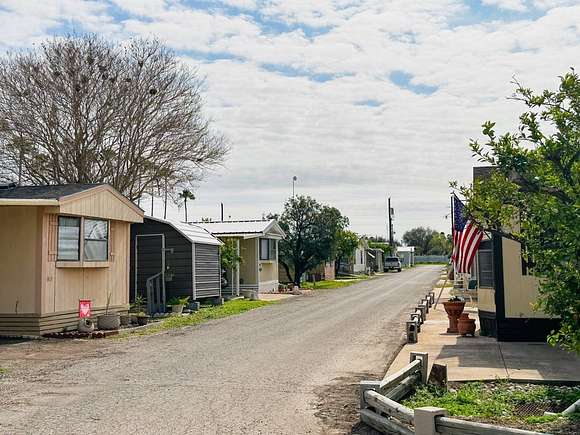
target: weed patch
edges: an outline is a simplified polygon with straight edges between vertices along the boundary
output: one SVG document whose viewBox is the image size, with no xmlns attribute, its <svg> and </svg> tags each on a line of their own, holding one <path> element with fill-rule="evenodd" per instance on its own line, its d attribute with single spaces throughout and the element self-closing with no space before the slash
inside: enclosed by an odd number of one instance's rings
<svg viewBox="0 0 580 435">
<path fill-rule="evenodd" d="M 139 336 L 154 334 L 165 330 L 176 329 L 188 326 L 193 326 L 213 319 L 217 319 L 239 314 L 254 309 L 269 305 L 276 302 L 270 301 L 263 301 L 241 300 L 226 301 L 222 306 L 203 306 L 197 311 L 189 315 L 183 316 L 175 316 L 166 318 L 155 323 L 149 327 L 139 330 L 120 334 L 118 337 Z"/>
<path fill-rule="evenodd" d="M 447 389 L 430 386 L 420 386 L 413 395 L 403 402 L 407 406 L 413 408 L 428 406 L 446 408 L 451 416 L 463 417 L 471 420 L 536 430 L 547 431 L 554 433 L 579 433 L 574 431 L 580 429 L 580 414 L 576 413 L 570 416 L 552 415 L 543 415 L 545 411 L 558 413 L 580 398 L 580 387 L 556 386 L 550 385 L 517 384 L 506 381 L 500 381 L 491 383 L 472 382 L 463 384 Z"/>
</svg>

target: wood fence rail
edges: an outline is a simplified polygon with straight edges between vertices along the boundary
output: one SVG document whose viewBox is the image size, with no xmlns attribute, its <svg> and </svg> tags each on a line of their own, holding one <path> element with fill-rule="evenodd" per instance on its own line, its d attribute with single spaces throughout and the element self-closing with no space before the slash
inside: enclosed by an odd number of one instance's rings
<svg viewBox="0 0 580 435">
<path fill-rule="evenodd" d="M 360 417 L 361 421 L 382 433 L 408 435 L 518 435 L 542 435 L 536 432 L 468 421 L 448 417 L 446 409 L 431 407 L 422 407 L 414 410 L 396 402 L 412 391 L 416 385 L 427 382 L 428 354 L 419 352 L 411 352 L 411 360 L 409 364 L 391 375 L 387 376 L 381 381 L 360 381 Z"/>
</svg>

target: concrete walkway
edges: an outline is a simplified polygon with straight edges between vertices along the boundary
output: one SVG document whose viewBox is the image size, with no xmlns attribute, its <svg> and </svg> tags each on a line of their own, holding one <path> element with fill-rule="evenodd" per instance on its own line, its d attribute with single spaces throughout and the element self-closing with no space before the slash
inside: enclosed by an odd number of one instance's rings
<svg viewBox="0 0 580 435">
<path fill-rule="evenodd" d="M 449 296 L 446 288 L 436 309 L 431 309 L 419 335 L 418 343 L 405 345 L 389 368 L 388 373 L 392 373 L 408 364 L 410 351 L 428 352 L 430 365 L 435 362 L 447 365 L 448 381 L 465 381 L 507 379 L 523 381 L 548 382 L 580 382 L 580 357 L 555 348 L 545 343 L 516 342 L 498 342 L 494 338 L 479 336 L 479 323 L 476 309 L 465 307 L 471 318 L 475 318 L 478 329 L 475 338 L 446 333 L 448 320 L 442 304 Z M 440 289 L 436 293 L 437 298 Z"/>
</svg>

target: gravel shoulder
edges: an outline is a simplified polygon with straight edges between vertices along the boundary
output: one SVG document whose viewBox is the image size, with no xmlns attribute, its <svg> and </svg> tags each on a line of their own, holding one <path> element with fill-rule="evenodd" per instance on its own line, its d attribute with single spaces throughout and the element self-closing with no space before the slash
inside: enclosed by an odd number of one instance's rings
<svg viewBox="0 0 580 435">
<path fill-rule="evenodd" d="M 440 266 L 424 266 L 366 281 L 341 289 L 312 293 L 234 316 L 159 334 L 126 340 L 78 341 L 38 341 L 0 346 L 0 366 L 8 369 L 0 378 L 0 434 L 36 433 L 43 434 L 100 433 L 126 431 L 133 433 L 264 433 L 362 433 L 356 425 L 357 383 L 361 378 L 379 378 L 400 346 L 403 333 L 403 319 L 411 306 L 439 276 Z"/>
</svg>

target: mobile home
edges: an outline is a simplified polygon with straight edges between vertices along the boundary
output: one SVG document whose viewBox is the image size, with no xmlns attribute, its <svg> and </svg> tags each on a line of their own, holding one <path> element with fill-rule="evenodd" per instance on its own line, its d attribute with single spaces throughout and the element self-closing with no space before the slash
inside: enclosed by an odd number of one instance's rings
<svg viewBox="0 0 580 435">
<path fill-rule="evenodd" d="M 129 258 L 130 224 L 143 222 L 143 211 L 109 185 L 79 184 L 46 186 L 1 186 L 0 191 L 0 274 L 0 334 L 13 335 L 36 335 L 76 328 L 79 316 L 79 300 L 90 300 L 93 316 L 103 313 L 108 305 L 110 311 L 127 312 L 129 304 Z"/>
</svg>

